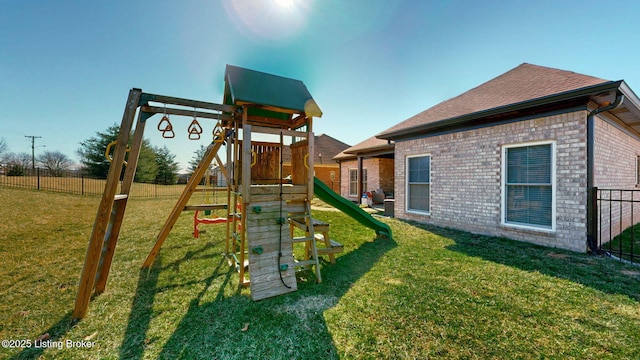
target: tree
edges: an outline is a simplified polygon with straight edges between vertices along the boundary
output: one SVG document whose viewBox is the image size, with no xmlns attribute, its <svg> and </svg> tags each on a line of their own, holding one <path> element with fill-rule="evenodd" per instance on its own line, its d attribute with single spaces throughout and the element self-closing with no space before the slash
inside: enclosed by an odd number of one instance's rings
<svg viewBox="0 0 640 360">
<path fill-rule="evenodd" d="M 0 138 L 0 156 L 2 156 L 2 154 L 8 151 L 8 145 L 5 139 L 4 138 Z"/>
<path fill-rule="evenodd" d="M 177 180 L 179 164 L 175 160 L 175 155 L 170 153 L 170 152 L 166 146 L 155 148 L 157 169 L 158 171 L 156 177 L 156 183 L 166 185 L 175 184 Z"/>
<path fill-rule="evenodd" d="M 206 153 L 207 147 L 203 145 L 200 145 L 200 148 L 194 152 L 194 156 L 192 158 L 189 162 L 189 170 L 192 174 Z M 209 170 L 213 170 L 213 161 L 210 165 Z"/>
<path fill-rule="evenodd" d="M 31 155 L 25 152 L 20 153 L 7 153 L 2 157 L 2 161 L 6 166 L 6 176 L 22 176 L 26 175 L 28 169 L 32 168 L 32 162 Z"/>
<path fill-rule="evenodd" d="M 81 147 L 77 151 L 84 169 L 88 175 L 100 178 L 106 178 L 111 163 L 105 158 L 105 151 L 109 143 L 113 142 L 117 139 L 120 127 L 115 124 L 106 129 L 104 132 L 96 132 L 96 136 L 80 142 Z"/>
<path fill-rule="evenodd" d="M 151 183 L 155 182 L 158 171 L 158 167 L 156 161 L 156 153 L 153 147 L 151 146 L 149 141 L 146 139 L 142 142 L 136 170 L 135 180 L 136 182 Z"/>
<path fill-rule="evenodd" d="M 63 176 L 64 172 L 70 168 L 73 162 L 65 155 L 58 151 L 45 151 L 40 157 L 39 161 L 42 166 L 49 171 L 52 176 Z"/>
<path fill-rule="evenodd" d="M 119 125 L 113 124 L 102 132 L 98 131 L 95 136 L 81 142 L 81 146 L 77 152 L 84 169 L 87 174 L 98 178 L 106 178 L 110 167 L 110 163 L 105 156 L 105 151 L 109 143 L 117 140 L 120 128 Z M 135 181 L 142 182 L 153 182 L 156 176 L 157 168 L 155 162 L 155 152 L 147 139 L 144 139 L 142 144 L 138 161 Z M 132 141 L 130 135 L 129 143 Z"/>
<path fill-rule="evenodd" d="M 151 145 L 148 139 L 144 139 L 142 142 L 137 164 L 135 177 L 134 181 L 150 183 L 156 182 L 161 183 L 175 183 L 177 176 L 178 165 L 175 161 L 175 155 L 171 154 L 167 148 L 156 148 Z M 116 140 L 121 126 L 114 124 L 102 132 L 96 132 L 96 136 L 90 138 L 80 143 L 81 147 L 77 151 L 84 168 L 87 174 L 100 178 L 106 178 L 108 174 L 110 163 L 105 157 L 105 151 L 108 144 Z M 132 141 L 130 135 L 129 143 Z"/>
</svg>

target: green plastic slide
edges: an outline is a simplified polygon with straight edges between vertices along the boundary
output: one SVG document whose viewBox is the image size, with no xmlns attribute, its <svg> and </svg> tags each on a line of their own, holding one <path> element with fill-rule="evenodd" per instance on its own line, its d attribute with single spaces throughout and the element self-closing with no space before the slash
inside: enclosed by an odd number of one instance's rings
<svg viewBox="0 0 640 360">
<path fill-rule="evenodd" d="M 314 179 L 314 194 L 323 201 L 343 212 L 365 226 L 374 230 L 377 235 L 383 235 L 392 240 L 392 233 L 390 227 L 386 224 L 375 219 L 373 217 L 351 201 L 343 197 L 336 193 L 315 176 Z"/>
</svg>

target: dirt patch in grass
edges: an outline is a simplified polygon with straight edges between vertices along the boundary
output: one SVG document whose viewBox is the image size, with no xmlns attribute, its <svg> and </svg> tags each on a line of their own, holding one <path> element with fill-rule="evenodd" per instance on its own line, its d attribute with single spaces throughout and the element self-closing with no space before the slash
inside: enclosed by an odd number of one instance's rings
<svg viewBox="0 0 640 360">
<path fill-rule="evenodd" d="M 621 269 L 621 273 L 628 276 L 636 277 L 640 277 L 640 271 L 636 271 L 623 269 L 622 271 Z"/>
<path fill-rule="evenodd" d="M 332 295 L 313 295 L 300 298 L 294 302 L 282 305 L 276 308 L 276 313 L 283 313 L 295 316 L 303 321 L 309 317 L 332 307 L 338 302 L 338 298 Z"/>
</svg>

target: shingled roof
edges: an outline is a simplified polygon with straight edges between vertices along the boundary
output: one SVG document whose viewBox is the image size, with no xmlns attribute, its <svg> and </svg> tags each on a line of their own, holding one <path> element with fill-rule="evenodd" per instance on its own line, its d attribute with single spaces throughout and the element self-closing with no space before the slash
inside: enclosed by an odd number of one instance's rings
<svg viewBox="0 0 640 360">
<path fill-rule="evenodd" d="M 380 133 L 377 137 L 385 139 L 392 139 L 402 136 L 427 125 L 464 116 L 471 117 L 475 115 L 479 117 L 486 116 L 489 110 L 495 110 L 492 114 L 515 104 L 524 104 L 539 99 L 543 100 L 561 94 L 567 94 L 576 92 L 582 89 L 586 91 L 602 86 L 614 84 L 614 82 L 607 80 L 563 70 L 523 63 L 515 68 L 462 94 L 438 104 Z"/>
<path fill-rule="evenodd" d="M 319 164 L 336 163 L 331 159 L 350 146 L 326 134 L 320 134 L 315 136 L 314 137 L 314 164 L 318 165 Z M 291 149 L 285 146 L 282 155 L 284 163 L 291 163 Z"/>
<path fill-rule="evenodd" d="M 353 146 L 346 149 L 337 155 L 333 157 L 333 160 L 340 161 L 355 158 L 359 155 L 367 155 L 372 154 L 376 155 L 385 154 L 392 154 L 394 150 L 394 144 L 386 140 L 375 138 L 377 137 L 373 136 Z"/>
</svg>

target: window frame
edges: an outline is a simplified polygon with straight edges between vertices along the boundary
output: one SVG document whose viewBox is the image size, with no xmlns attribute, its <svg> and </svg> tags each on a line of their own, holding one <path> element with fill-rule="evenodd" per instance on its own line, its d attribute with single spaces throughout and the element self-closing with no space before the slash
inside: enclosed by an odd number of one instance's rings
<svg viewBox="0 0 640 360">
<path fill-rule="evenodd" d="M 636 187 L 640 187 L 640 155 L 636 155 L 635 160 L 635 165 L 636 183 Z"/>
<path fill-rule="evenodd" d="M 349 196 L 354 197 L 359 197 L 362 195 L 357 193 L 358 169 L 356 168 L 349 168 L 348 171 L 349 188 L 348 189 Z M 367 168 L 363 168 L 363 191 L 367 192 L 367 174 L 368 176 Z M 354 193 L 351 192 L 352 188 L 351 189 L 352 184 L 351 175 L 353 171 L 355 174 L 355 189 Z"/>
<path fill-rule="evenodd" d="M 406 156 L 405 161 L 405 211 L 408 213 L 413 213 L 423 215 L 430 215 L 432 208 L 431 198 L 432 188 L 433 158 L 431 154 L 428 153 L 424 154 L 418 154 Z M 419 158 L 422 157 L 429 157 L 429 181 L 424 183 L 422 182 L 415 184 L 424 184 L 429 186 L 428 194 L 428 210 L 414 209 L 410 208 L 410 185 L 413 183 L 410 183 L 409 175 L 410 171 L 409 165 L 410 159 L 415 158 Z"/>
<path fill-rule="evenodd" d="M 557 182 L 556 173 L 557 167 L 556 160 L 557 156 L 556 151 L 556 141 L 551 140 L 545 141 L 538 141 L 510 144 L 502 146 L 501 157 L 502 161 L 501 172 L 501 225 L 509 227 L 548 232 L 556 232 L 556 221 L 557 205 L 556 200 Z M 529 147 L 549 144 L 551 147 L 550 181 L 551 193 L 551 226 L 521 223 L 522 222 L 508 222 L 506 218 L 507 208 L 507 149 Z"/>
</svg>

